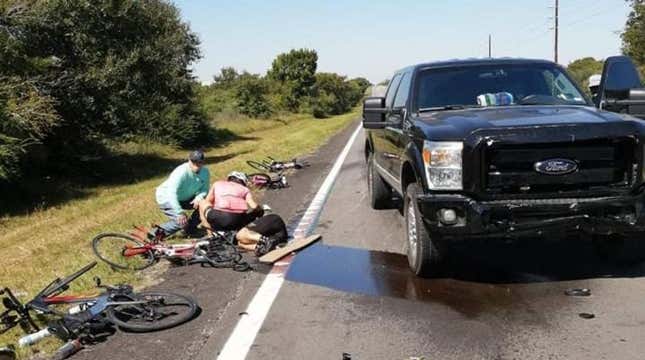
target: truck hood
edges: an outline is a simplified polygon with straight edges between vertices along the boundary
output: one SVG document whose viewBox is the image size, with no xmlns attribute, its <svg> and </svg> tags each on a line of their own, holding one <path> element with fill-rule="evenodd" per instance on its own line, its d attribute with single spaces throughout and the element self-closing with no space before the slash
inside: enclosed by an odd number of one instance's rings
<svg viewBox="0 0 645 360">
<path fill-rule="evenodd" d="M 460 140 L 472 133 L 483 129 L 498 130 L 505 128 L 530 128 L 551 127 L 562 125 L 569 128 L 582 125 L 587 128 L 602 124 L 615 123 L 633 122 L 633 129 L 641 127 L 640 120 L 629 116 L 598 110 L 592 107 L 578 106 L 513 106 L 509 107 L 499 107 L 470 109 L 450 111 L 443 111 L 420 114 L 416 120 L 417 130 L 423 132 L 426 139 L 447 140 Z"/>
</svg>

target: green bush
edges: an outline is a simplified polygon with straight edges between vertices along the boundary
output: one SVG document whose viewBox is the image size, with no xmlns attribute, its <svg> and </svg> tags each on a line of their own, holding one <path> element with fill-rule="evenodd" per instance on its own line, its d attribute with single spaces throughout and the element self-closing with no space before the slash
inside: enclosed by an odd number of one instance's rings
<svg viewBox="0 0 645 360">
<path fill-rule="evenodd" d="M 332 73 L 317 73 L 315 86 L 314 86 L 312 102 L 313 115 L 318 118 L 322 118 L 347 112 L 358 103 L 363 96 L 365 89 L 361 86 L 359 81 L 347 81 L 345 77 Z"/>
<path fill-rule="evenodd" d="M 240 76 L 235 85 L 235 96 L 237 107 L 240 113 L 253 117 L 263 117 L 268 116 L 271 112 L 267 95 L 269 91 L 269 87 L 266 80 L 255 74 L 244 73 L 244 74 Z"/>
</svg>

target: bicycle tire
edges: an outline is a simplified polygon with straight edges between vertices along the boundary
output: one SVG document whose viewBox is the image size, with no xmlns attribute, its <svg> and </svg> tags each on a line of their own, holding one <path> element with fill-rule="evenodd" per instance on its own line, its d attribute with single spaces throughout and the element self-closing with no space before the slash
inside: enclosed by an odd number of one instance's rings
<svg viewBox="0 0 645 360">
<path fill-rule="evenodd" d="M 85 273 L 98 264 L 95 260 L 87 265 L 70 275 L 62 279 L 57 279 L 52 282 L 40 291 L 34 298 L 47 297 L 58 292 L 60 290 Z"/>
<path fill-rule="evenodd" d="M 249 166 L 257 170 L 262 171 L 270 171 L 271 169 L 270 167 L 263 163 L 251 160 L 248 160 L 247 163 Z"/>
<path fill-rule="evenodd" d="M 115 233 L 104 233 L 96 236 L 92 241 L 92 248 L 96 256 L 113 267 L 124 270 L 142 270 L 152 265 L 156 260 L 153 251 L 149 249 L 135 258 L 138 260 L 144 260 L 138 264 L 133 261 L 129 264 L 121 262 L 122 263 L 117 262 L 118 259 L 126 261 L 130 258 L 134 259 L 136 256 L 128 257 L 124 256 L 123 252 L 128 245 L 123 246 L 118 253 L 114 255 L 108 255 L 104 250 L 100 250 L 101 244 L 107 239 L 118 240 L 137 247 L 142 247 L 144 244 L 130 235 Z M 112 245 L 112 250 L 119 250 Z"/>
<path fill-rule="evenodd" d="M 196 302 L 192 297 L 168 292 L 140 292 L 126 295 L 122 294 L 115 297 L 113 301 L 136 301 L 148 298 L 151 298 L 149 303 L 133 305 L 116 305 L 109 307 L 106 311 L 106 315 L 109 321 L 116 325 L 123 330 L 134 332 L 149 332 L 162 330 L 174 327 L 184 323 L 192 319 L 196 314 L 198 310 L 198 306 Z M 164 317 L 157 310 L 172 306 L 179 306 L 186 307 L 187 311 L 164 323 L 160 322 L 158 316 Z M 149 316 L 152 312 L 155 318 L 145 320 L 143 324 L 137 324 L 130 321 L 140 315 Z M 166 303 L 166 300 L 171 300 L 174 298 L 180 301 L 180 303 L 172 302 Z"/>
</svg>

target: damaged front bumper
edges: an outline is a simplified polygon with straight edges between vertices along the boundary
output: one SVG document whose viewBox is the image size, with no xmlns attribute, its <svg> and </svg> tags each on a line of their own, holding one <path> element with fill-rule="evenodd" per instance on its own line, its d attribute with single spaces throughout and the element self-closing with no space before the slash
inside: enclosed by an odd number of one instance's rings
<svg viewBox="0 0 645 360">
<path fill-rule="evenodd" d="M 643 209 L 645 193 L 634 195 L 588 198 L 478 201 L 466 196 L 454 194 L 427 194 L 419 196 L 417 200 L 429 233 L 447 238 L 488 237 L 512 237 L 542 235 L 547 233 L 584 232 L 592 234 L 621 234 L 645 231 L 645 216 Z M 458 219 L 450 223 L 442 222 L 441 216 L 442 210 L 455 210 Z"/>
</svg>

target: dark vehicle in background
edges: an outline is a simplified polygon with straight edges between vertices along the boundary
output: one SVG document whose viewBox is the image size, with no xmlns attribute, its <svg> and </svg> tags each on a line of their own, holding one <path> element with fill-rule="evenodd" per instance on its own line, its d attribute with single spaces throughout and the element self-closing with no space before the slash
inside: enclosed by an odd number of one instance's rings
<svg viewBox="0 0 645 360">
<path fill-rule="evenodd" d="M 404 68 L 394 74 L 384 97 L 371 97 L 364 100 L 363 125 L 366 130 L 365 153 L 368 167 L 367 180 L 371 205 L 375 209 L 391 207 L 394 195 L 402 196 L 407 236 L 407 252 L 410 268 L 419 276 L 433 271 L 451 242 L 475 239 L 514 239 L 531 236 L 561 236 L 573 232 L 590 234 L 601 249 L 616 258 L 627 255 L 634 261 L 643 257 L 639 235 L 645 233 L 644 194 L 645 181 L 644 160 L 645 121 L 629 114 L 645 117 L 645 93 L 636 69 L 628 57 L 612 57 L 606 61 L 598 93 L 592 100 L 584 94 L 562 67 L 549 61 L 517 59 L 464 60 L 429 63 Z"/>
</svg>

